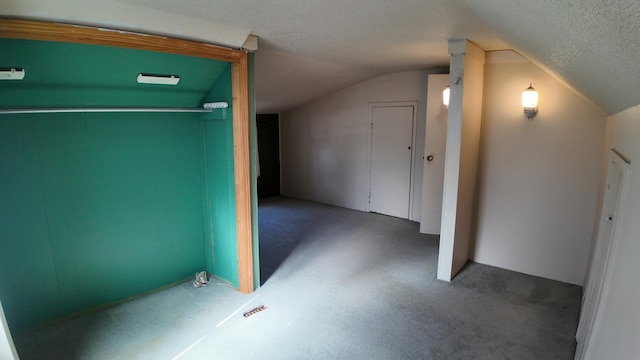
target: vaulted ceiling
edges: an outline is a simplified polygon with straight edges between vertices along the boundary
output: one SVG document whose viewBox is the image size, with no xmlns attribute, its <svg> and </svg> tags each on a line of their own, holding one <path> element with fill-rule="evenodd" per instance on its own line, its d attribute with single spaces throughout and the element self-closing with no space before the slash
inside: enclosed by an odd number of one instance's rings
<svg viewBox="0 0 640 360">
<path fill-rule="evenodd" d="M 253 34 L 260 38 L 256 61 L 256 95 L 258 111 L 262 113 L 285 111 L 347 86 L 383 73 L 448 66 L 447 40 L 467 38 L 486 50 L 514 49 L 547 69 L 590 99 L 610 115 L 640 103 L 640 3 L 636 0 L 482 0 L 322 0 L 180 0 L 8 0 L 0 3 L 0 15 L 59 21 L 181 37 L 240 48 L 248 35 Z"/>
</svg>

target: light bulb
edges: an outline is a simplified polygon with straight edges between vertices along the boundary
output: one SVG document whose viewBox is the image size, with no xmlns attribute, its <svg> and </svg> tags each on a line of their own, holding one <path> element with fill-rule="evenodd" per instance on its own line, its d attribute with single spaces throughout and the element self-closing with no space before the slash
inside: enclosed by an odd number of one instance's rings
<svg viewBox="0 0 640 360">
<path fill-rule="evenodd" d="M 448 85 L 443 91 L 443 102 L 444 106 L 448 108 L 449 104 L 450 96 L 450 88 Z"/>
<path fill-rule="evenodd" d="M 522 94 L 522 107 L 523 105 L 525 115 L 530 119 L 536 115 L 538 111 L 538 92 L 530 85 Z"/>
</svg>

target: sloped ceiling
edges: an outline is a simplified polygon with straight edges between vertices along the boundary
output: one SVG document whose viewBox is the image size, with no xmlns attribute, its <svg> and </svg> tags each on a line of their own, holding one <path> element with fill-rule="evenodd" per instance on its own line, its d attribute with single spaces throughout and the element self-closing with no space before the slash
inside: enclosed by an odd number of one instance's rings
<svg viewBox="0 0 640 360">
<path fill-rule="evenodd" d="M 12 49 L 0 55 L 0 62 L 24 67 L 26 74 L 23 81 L 0 81 L 0 108 L 63 107 L 172 107 L 199 108 L 214 87 L 217 91 L 216 83 L 224 83 L 225 77 L 230 77 L 230 67 L 229 63 L 209 59 L 139 50 L 79 44 L 8 39 L 0 39 L 0 49 Z M 139 73 L 174 74 L 180 73 L 180 82 L 174 86 L 147 84 L 139 84 L 136 80 Z M 230 85 L 220 91 L 231 93 Z"/>
<path fill-rule="evenodd" d="M 609 113 L 615 113 L 640 103 L 640 72 L 636 71 L 640 56 L 640 3 L 635 0 L 604 1 L 600 0 L 531 1 L 523 0 L 336 0 L 274 0 L 270 1 L 246 0 L 58 0 L 8 0 L 0 3 L 0 14 L 102 26 L 193 39 L 240 48 L 250 32 L 260 37 L 260 49 L 256 55 L 256 94 L 258 111 L 262 113 L 284 111 L 344 87 L 383 73 L 448 66 L 447 41 L 453 38 L 467 38 L 486 50 L 515 49 L 544 66 L 581 92 Z"/>
<path fill-rule="evenodd" d="M 617 0 L 613 1 L 595 0 L 542 0 L 538 1 L 522 0 L 465 0 L 466 4 L 493 27 L 503 39 L 511 44 L 520 52 L 543 65 L 600 106 L 610 115 L 640 104 L 640 0 Z"/>
</svg>

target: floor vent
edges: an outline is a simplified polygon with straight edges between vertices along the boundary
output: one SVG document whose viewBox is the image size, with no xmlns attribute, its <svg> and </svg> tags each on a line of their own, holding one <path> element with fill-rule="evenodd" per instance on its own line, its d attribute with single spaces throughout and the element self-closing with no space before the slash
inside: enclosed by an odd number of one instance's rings
<svg viewBox="0 0 640 360">
<path fill-rule="evenodd" d="M 266 309 L 266 306 L 262 305 L 261 305 L 249 311 L 244 313 L 243 315 L 244 317 L 248 317 L 253 315 Z"/>
</svg>

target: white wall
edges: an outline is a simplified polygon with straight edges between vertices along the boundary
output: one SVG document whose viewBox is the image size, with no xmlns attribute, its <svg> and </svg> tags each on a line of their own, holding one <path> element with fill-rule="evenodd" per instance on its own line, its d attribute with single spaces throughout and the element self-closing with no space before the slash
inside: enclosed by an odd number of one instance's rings
<svg viewBox="0 0 640 360">
<path fill-rule="evenodd" d="M 472 257 L 477 262 L 579 285 L 583 283 L 593 233 L 601 174 L 603 170 L 602 153 L 605 135 L 605 116 L 588 101 L 539 68 L 513 52 L 488 52 L 485 76 L 481 157 L 478 188 L 479 192 L 476 242 Z M 521 93 L 531 83 L 540 92 L 539 114 L 530 121 L 525 117 L 520 102 Z"/>
<path fill-rule="evenodd" d="M 422 191 L 423 162 L 425 125 L 427 71 L 410 71 L 389 74 L 376 77 L 320 99 L 294 110 L 281 114 L 280 119 L 282 194 L 295 197 L 363 211 L 367 211 L 369 186 L 369 167 L 370 147 L 369 142 L 370 124 L 369 103 L 418 101 L 415 151 L 416 155 L 413 182 L 413 209 L 411 219 L 419 222 Z"/>
<path fill-rule="evenodd" d="M 0 360 L 9 360 L 18 359 L 18 356 L 16 352 L 10 332 L 8 326 L 4 313 L 1 302 L 0 303 Z"/>
<path fill-rule="evenodd" d="M 640 169 L 638 165 L 640 159 L 640 105 L 607 118 L 607 152 L 609 147 L 615 149 L 631 164 L 626 195 L 622 202 L 616 230 L 616 242 L 612 251 L 609 269 L 599 312 L 585 359 L 640 359 L 640 312 L 637 307 L 640 302 L 640 284 L 638 277 L 640 266 L 638 259 L 640 252 L 640 187 Z"/>
</svg>

